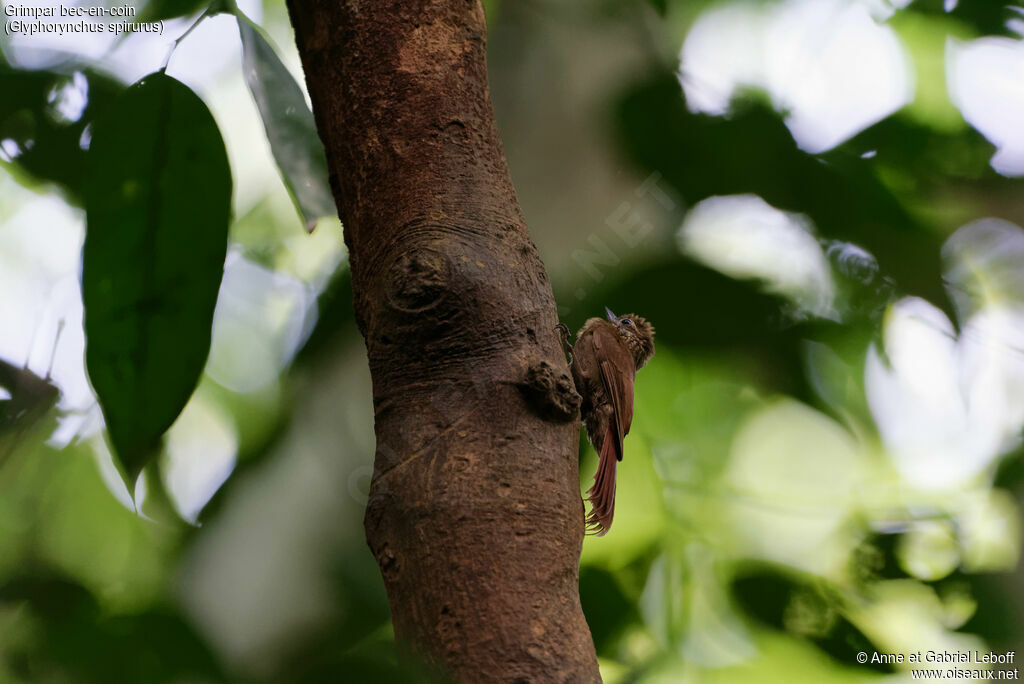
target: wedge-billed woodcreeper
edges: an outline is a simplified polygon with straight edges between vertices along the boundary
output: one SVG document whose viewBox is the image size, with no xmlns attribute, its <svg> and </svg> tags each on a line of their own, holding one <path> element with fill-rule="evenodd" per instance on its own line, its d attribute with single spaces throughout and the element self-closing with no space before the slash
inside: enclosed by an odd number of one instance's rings
<svg viewBox="0 0 1024 684">
<path fill-rule="evenodd" d="M 568 342 L 568 330 L 563 324 L 559 326 L 563 343 L 569 355 L 572 374 L 577 391 L 582 397 L 581 412 L 589 440 L 599 455 L 599 462 L 593 484 L 587 493 L 591 511 L 586 518 L 587 531 L 602 537 L 610 528 L 614 512 L 617 462 L 623 459 L 623 441 L 630 428 L 633 414 L 633 392 L 635 375 L 654 355 L 654 326 L 642 317 L 632 314 L 617 316 L 606 308 L 607 320 L 596 317 L 588 319 L 578 332 L 575 346 Z"/>
</svg>

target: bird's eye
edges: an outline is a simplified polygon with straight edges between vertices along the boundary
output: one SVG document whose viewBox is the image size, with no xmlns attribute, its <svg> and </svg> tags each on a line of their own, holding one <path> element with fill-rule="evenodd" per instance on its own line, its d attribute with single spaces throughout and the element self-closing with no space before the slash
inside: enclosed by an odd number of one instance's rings
<svg viewBox="0 0 1024 684">
<path fill-rule="evenodd" d="M 623 324 L 628 327 L 633 327 L 633 322 L 629 319 L 623 319 Z"/>
</svg>

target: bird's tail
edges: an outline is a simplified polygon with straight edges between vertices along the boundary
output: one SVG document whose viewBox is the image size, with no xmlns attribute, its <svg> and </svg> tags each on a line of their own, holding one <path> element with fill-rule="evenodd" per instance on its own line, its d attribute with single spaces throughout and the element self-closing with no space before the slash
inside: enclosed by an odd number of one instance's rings
<svg viewBox="0 0 1024 684">
<path fill-rule="evenodd" d="M 602 444 L 598 467 L 594 477 L 594 483 L 587 492 L 591 510 L 585 521 L 588 534 L 603 536 L 610 528 L 613 519 L 615 499 L 617 461 L 616 440 L 611 427 L 606 431 Z"/>
</svg>

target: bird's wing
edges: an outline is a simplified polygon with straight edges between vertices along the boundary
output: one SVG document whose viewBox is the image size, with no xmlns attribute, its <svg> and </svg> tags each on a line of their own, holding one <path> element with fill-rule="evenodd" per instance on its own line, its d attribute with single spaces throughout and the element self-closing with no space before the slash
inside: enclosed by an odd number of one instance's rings
<svg viewBox="0 0 1024 684">
<path fill-rule="evenodd" d="M 613 326 L 598 325 L 593 327 L 588 334 L 593 336 L 591 345 L 577 343 L 577 348 L 585 352 L 577 356 L 579 367 L 577 371 L 584 377 L 591 375 L 587 370 L 596 365 L 601 387 L 613 414 L 601 436 L 598 468 L 592 486 L 587 492 L 591 510 L 586 519 L 586 525 L 589 532 L 601 536 L 607 532 L 613 520 L 615 499 L 617 462 L 623 458 L 623 441 L 630 428 L 633 410 L 633 382 L 635 371 L 633 357 Z"/>
<path fill-rule="evenodd" d="M 605 390 L 614 412 L 614 426 L 617 460 L 623 460 L 623 441 L 631 426 L 633 411 L 633 396 L 635 368 L 631 353 L 614 353 L 624 346 L 614 330 L 599 329 L 595 333 L 594 345 L 600 362 L 600 374 Z"/>
</svg>

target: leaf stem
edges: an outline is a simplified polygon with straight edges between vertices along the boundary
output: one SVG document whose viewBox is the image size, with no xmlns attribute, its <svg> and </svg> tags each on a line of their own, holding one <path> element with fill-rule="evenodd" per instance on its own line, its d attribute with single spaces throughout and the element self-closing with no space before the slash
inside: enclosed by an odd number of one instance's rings
<svg viewBox="0 0 1024 684">
<path fill-rule="evenodd" d="M 170 60 L 176 50 L 179 46 L 197 27 L 203 20 L 210 16 L 223 12 L 225 3 L 221 2 L 215 0 L 205 9 L 186 31 L 173 42 L 161 67 L 158 71 L 165 73 Z"/>
</svg>

